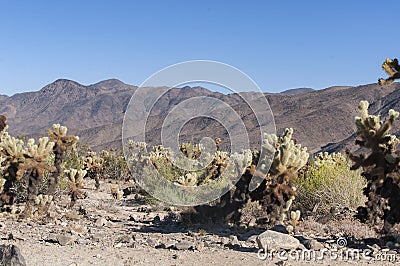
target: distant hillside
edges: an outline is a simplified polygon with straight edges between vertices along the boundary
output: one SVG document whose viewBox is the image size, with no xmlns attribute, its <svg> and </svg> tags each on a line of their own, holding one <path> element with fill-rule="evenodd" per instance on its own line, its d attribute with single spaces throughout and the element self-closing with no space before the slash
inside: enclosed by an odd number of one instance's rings
<svg viewBox="0 0 400 266">
<path fill-rule="evenodd" d="M 295 89 L 291 89 L 280 92 L 281 94 L 292 95 L 301 94 L 311 92 L 315 90 L 311 88 L 297 88 Z"/>
<path fill-rule="evenodd" d="M 97 149 L 111 147 L 121 147 L 121 130 L 124 113 L 131 97 L 137 87 L 127 84 L 115 79 L 111 79 L 87 86 L 68 80 L 58 80 L 46 86 L 39 91 L 16 94 L 10 97 L 6 96 L 0 96 L 0 113 L 8 116 L 9 131 L 15 134 L 22 134 L 30 136 L 37 136 L 44 133 L 55 123 L 60 123 L 69 127 L 70 132 L 79 135 L 82 141 Z M 374 84 L 355 87 L 333 87 L 322 90 L 300 89 L 273 94 L 269 93 L 265 94 L 273 111 L 277 130 L 280 134 L 287 126 L 295 129 L 294 137 L 311 151 L 315 152 L 321 150 L 337 151 L 346 147 L 351 147 L 354 140 L 354 118 L 357 114 L 357 106 L 360 100 L 368 100 L 371 104 L 371 112 L 385 116 L 390 108 L 400 111 L 400 86 L 398 82 L 384 88 Z M 257 140 L 257 125 L 250 109 L 237 94 L 226 95 L 199 87 L 193 88 L 187 87 L 179 89 L 171 89 L 155 106 L 148 126 L 149 132 L 148 140 L 154 144 L 158 142 L 163 119 L 172 108 L 182 101 L 191 97 L 205 95 L 223 100 L 231 105 L 241 116 L 250 133 L 250 140 Z M 195 119 L 183 127 L 182 138 L 187 140 L 198 139 L 202 136 L 216 136 L 229 139 L 224 129 L 213 121 L 208 119 Z M 149 95 L 160 88 L 147 88 Z M 248 93 L 255 99 L 262 95 L 255 93 Z M 400 128 L 396 126 L 395 131 L 400 133 Z"/>
</svg>

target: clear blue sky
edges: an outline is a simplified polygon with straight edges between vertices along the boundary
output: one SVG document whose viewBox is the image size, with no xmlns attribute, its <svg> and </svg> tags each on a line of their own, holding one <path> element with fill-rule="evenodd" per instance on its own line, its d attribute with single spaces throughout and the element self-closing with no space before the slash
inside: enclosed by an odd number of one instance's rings
<svg viewBox="0 0 400 266">
<path fill-rule="evenodd" d="M 376 82 L 378 78 L 386 76 L 379 66 L 386 57 L 400 57 L 400 38 L 399 29 L 400 1 L 358 1 L 354 0 L 336 1 L 215 1 L 209 0 L 193 1 L 189 0 L 173 1 L 55 1 L 12 1 L 0 0 L 0 94 L 13 94 L 17 92 L 37 90 L 59 78 L 71 79 L 83 84 L 92 84 L 104 79 L 117 78 L 128 84 L 138 85 L 155 72 L 171 64 L 194 59 L 206 59 L 219 61 L 235 66 L 249 75 L 264 91 L 275 92 L 298 87 L 324 88 L 334 85 L 356 85 Z"/>
</svg>

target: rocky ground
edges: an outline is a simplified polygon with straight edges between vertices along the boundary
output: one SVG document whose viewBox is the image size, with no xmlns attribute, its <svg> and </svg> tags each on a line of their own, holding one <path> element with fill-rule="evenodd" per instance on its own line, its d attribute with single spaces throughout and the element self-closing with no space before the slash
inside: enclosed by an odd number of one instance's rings
<svg viewBox="0 0 400 266">
<path fill-rule="evenodd" d="M 100 190 L 95 192 L 93 183 L 90 179 L 86 185 L 87 198 L 79 201 L 72 209 L 65 208 L 69 200 L 65 195 L 54 205 L 47 221 L 27 220 L 19 220 L 16 215 L 6 214 L 0 219 L 0 245 L 16 245 L 28 265 L 196 265 L 306 265 L 311 264 L 334 265 L 350 264 L 383 265 L 400 263 L 400 238 L 397 233 L 381 239 L 374 230 L 353 220 L 350 214 L 331 217 L 322 223 L 316 222 L 314 218 L 307 218 L 293 230 L 292 234 L 287 234 L 284 227 L 276 227 L 273 231 L 260 228 L 249 228 L 209 225 L 190 225 L 180 223 L 179 210 L 161 204 L 153 205 L 146 203 L 141 196 L 131 195 L 121 200 L 113 199 L 110 193 L 109 182 L 102 182 Z M 259 254 L 259 245 L 268 245 L 269 250 L 274 249 L 281 251 Z"/>
</svg>

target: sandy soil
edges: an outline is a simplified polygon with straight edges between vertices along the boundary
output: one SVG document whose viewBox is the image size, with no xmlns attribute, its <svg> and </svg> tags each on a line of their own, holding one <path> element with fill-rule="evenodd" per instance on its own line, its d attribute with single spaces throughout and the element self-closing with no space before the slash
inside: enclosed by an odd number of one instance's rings
<svg viewBox="0 0 400 266">
<path fill-rule="evenodd" d="M 295 252 L 282 254 L 287 260 L 280 260 L 275 252 L 273 258 L 260 259 L 257 253 L 259 249 L 255 238 L 266 229 L 254 228 L 248 229 L 209 225 L 183 225 L 178 222 L 178 210 L 161 205 L 157 206 L 146 204 L 139 198 L 133 195 L 121 200 L 115 200 L 111 196 L 108 182 L 103 182 L 100 191 L 93 190 L 94 184 L 90 179 L 86 185 L 87 198 L 79 201 L 72 209 L 65 208 L 69 200 L 65 195 L 54 205 L 47 221 L 27 220 L 18 221 L 17 216 L 8 214 L 0 219 L 0 228 L 1 244 L 15 244 L 20 250 L 28 265 L 176 265 L 307 265 L 311 264 L 330 265 L 379 265 L 398 264 L 400 260 L 400 238 L 390 241 L 379 239 L 373 230 L 348 218 L 334 219 L 326 224 L 320 224 L 312 220 L 306 220 L 295 230 L 298 238 L 317 239 L 327 250 L 323 260 L 315 259 L 309 260 L 295 259 Z M 360 253 L 360 259 L 343 256 L 335 258 L 332 252 L 337 246 L 336 239 L 343 236 L 349 240 L 349 246 L 338 251 L 355 250 Z M 362 257 L 362 249 L 374 249 L 371 260 Z M 316 256 L 322 254 L 315 251 Z M 394 254 L 386 257 L 381 255 Z"/>
</svg>

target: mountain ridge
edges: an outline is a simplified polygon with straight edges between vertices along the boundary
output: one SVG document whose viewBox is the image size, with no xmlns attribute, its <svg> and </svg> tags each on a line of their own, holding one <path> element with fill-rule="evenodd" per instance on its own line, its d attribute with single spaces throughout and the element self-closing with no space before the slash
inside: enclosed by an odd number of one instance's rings
<svg viewBox="0 0 400 266">
<path fill-rule="evenodd" d="M 79 135 L 82 141 L 97 149 L 107 148 L 113 146 L 121 146 L 121 129 L 125 111 L 131 98 L 137 87 L 115 79 L 110 79 L 87 85 L 83 85 L 74 81 L 63 79 L 59 79 L 37 91 L 20 93 L 9 96 L 0 96 L 0 113 L 8 117 L 9 131 L 14 134 L 21 134 L 29 136 L 38 136 L 42 134 L 56 122 L 65 125 L 70 129 L 70 133 Z M 349 147 L 354 148 L 355 129 L 354 118 L 358 113 L 357 107 L 360 100 L 366 100 L 370 102 L 370 113 L 386 115 L 389 109 L 400 110 L 400 86 L 398 82 L 388 86 L 382 87 L 376 84 L 370 84 L 353 87 L 345 86 L 339 86 L 318 90 L 314 90 L 301 88 L 297 91 L 286 93 L 268 93 L 248 92 L 249 99 L 256 99 L 264 95 L 267 99 L 274 115 L 278 135 L 287 127 L 294 127 L 294 137 L 304 146 L 308 147 L 311 152 L 316 152 L 321 150 L 338 151 Z M 248 106 L 238 94 L 225 94 L 214 92 L 202 87 L 172 88 L 159 100 L 152 111 L 152 121 L 149 121 L 149 140 L 152 144 L 159 142 L 159 135 L 165 115 L 181 102 L 194 96 L 205 96 L 217 98 L 231 105 L 241 116 L 250 133 L 249 139 L 253 141 L 257 138 L 255 118 Z M 198 121 L 186 124 L 181 134 L 190 139 L 198 139 L 207 134 L 214 137 L 229 138 L 223 128 L 211 121 Z M 158 88 L 148 88 L 148 94 L 157 93 Z M 393 132 L 400 133 L 399 129 L 396 124 Z M 198 131 L 201 124 L 203 133 Z"/>
</svg>

